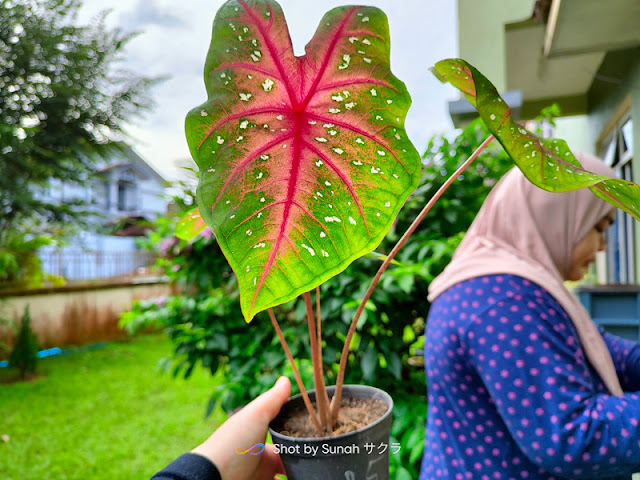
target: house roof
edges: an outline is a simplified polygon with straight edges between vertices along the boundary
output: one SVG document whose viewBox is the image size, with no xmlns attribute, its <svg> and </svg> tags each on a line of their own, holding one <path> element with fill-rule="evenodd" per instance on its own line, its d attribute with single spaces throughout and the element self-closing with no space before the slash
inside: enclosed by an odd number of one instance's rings
<svg viewBox="0 0 640 480">
<path fill-rule="evenodd" d="M 541 22 L 530 19 L 505 25 L 506 47 L 506 80 L 507 90 L 520 90 L 523 97 L 522 114 L 525 119 L 537 114 L 542 106 L 557 102 L 560 106 L 564 115 L 584 114 L 588 109 L 587 94 L 607 52 L 614 50 L 640 46 L 640 3 L 636 0 L 551 0 L 547 15 L 539 13 L 541 6 L 537 5 L 533 17 L 547 21 Z"/>
<path fill-rule="evenodd" d="M 163 184 L 167 183 L 167 180 L 139 155 L 128 145 L 122 144 L 121 147 L 122 157 L 118 158 L 118 162 L 110 163 L 97 172 L 106 172 L 121 168 L 130 167 L 134 167 L 142 173 L 157 180 L 158 182 Z"/>
</svg>

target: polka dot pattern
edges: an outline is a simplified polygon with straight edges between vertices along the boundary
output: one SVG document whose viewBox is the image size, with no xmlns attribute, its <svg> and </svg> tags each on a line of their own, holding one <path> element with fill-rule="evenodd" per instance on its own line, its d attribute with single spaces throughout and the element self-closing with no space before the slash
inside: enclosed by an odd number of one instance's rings
<svg viewBox="0 0 640 480">
<path fill-rule="evenodd" d="M 488 275 L 467 280 L 450 288 L 436 299 L 429 313 L 425 343 L 425 356 L 429 405 L 425 443 L 420 480 L 443 479 L 469 479 L 490 480 L 576 478 L 629 478 L 632 473 L 640 470 L 640 395 L 628 392 L 622 397 L 612 397 L 585 359 L 575 328 L 564 310 L 546 290 L 527 280 L 513 275 Z M 637 391 L 640 384 L 640 354 L 637 344 L 604 334 L 625 390 Z"/>
</svg>

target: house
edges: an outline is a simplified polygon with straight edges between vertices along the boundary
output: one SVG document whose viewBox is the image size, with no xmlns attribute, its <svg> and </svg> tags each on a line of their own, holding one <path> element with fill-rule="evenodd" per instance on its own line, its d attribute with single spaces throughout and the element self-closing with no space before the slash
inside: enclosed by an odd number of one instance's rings
<svg viewBox="0 0 640 480">
<path fill-rule="evenodd" d="M 640 183 L 640 156 L 637 151 L 640 140 L 640 16 L 640 3 L 636 0 L 519 0 L 458 0 L 459 56 L 474 65 L 492 81 L 520 120 L 532 119 L 546 106 L 557 103 L 563 111 L 552 136 L 566 140 L 571 149 L 597 154 L 613 167 L 619 177 Z M 608 233 L 608 250 L 598 258 L 596 273 L 598 284 L 610 286 L 599 289 L 615 296 L 619 308 L 623 294 L 631 295 L 627 316 L 633 315 L 634 338 L 638 338 L 640 304 L 637 284 L 640 280 L 640 243 L 639 226 L 629 215 L 619 212 L 615 225 Z M 462 126 L 472 114 L 472 108 L 465 99 L 449 102 L 449 111 L 456 126 Z M 582 299 L 589 310 L 592 297 Z M 606 311 L 603 316 L 612 316 L 611 311 Z"/>
<path fill-rule="evenodd" d="M 126 147 L 98 168 L 96 178 L 84 185 L 72 185 L 59 182 L 52 182 L 45 194 L 45 200 L 53 203 L 73 199 L 82 199 L 95 214 L 93 219 L 98 227 L 93 231 L 80 231 L 71 242 L 63 246 L 43 248 L 39 253 L 45 273 L 63 276 L 68 281 L 111 277 L 129 274 L 151 262 L 148 252 L 140 251 L 136 243 L 136 237 L 142 236 L 148 227 L 144 226 L 145 221 L 153 221 L 157 216 L 166 214 L 168 201 L 164 195 L 166 182 L 163 177 L 130 147 Z"/>
</svg>

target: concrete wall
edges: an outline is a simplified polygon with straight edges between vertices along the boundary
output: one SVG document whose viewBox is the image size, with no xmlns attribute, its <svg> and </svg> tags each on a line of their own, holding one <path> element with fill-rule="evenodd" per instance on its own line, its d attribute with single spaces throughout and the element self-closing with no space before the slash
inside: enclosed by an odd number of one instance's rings
<svg viewBox="0 0 640 480">
<path fill-rule="evenodd" d="M 42 348 L 58 347 L 73 345 L 80 345 L 122 337 L 124 333 L 117 326 L 121 313 L 130 309 L 134 301 L 169 295 L 171 287 L 163 281 L 134 284 L 120 284 L 104 286 L 74 286 L 18 292 L 0 296 L 0 317 L 19 320 L 28 304 L 34 329 Z M 12 334 L 8 328 L 0 329 L 0 341 L 11 344 Z"/>
<path fill-rule="evenodd" d="M 524 20 L 532 15 L 535 0 L 458 0 L 458 22 L 459 56 L 473 65 L 486 76 L 495 85 L 499 92 L 503 92 L 506 87 L 506 69 L 505 24 Z"/>
</svg>

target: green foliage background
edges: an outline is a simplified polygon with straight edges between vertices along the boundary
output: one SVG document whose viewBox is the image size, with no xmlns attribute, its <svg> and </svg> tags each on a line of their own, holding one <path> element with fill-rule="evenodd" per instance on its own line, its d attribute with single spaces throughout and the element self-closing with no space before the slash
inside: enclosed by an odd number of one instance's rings
<svg viewBox="0 0 640 480">
<path fill-rule="evenodd" d="M 424 371 L 409 364 L 409 360 L 424 343 L 423 334 L 429 305 L 426 299 L 428 284 L 446 265 L 492 186 L 513 164 L 500 147 L 488 148 L 436 205 L 397 257 L 398 263 L 387 270 L 366 306 L 352 344 L 345 379 L 346 383 L 365 383 L 389 391 L 395 402 L 392 441 L 402 444 L 401 452 L 392 456 L 391 477 L 402 480 L 417 477 L 422 453 L 427 404 Z M 280 375 L 294 376 L 266 314 L 260 314 L 248 326 L 242 318 L 236 281 L 213 236 L 207 231 L 188 244 L 173 237 L 176 222 L 193 204 L 193 193 L 187 187 L 185 195 L 175 199 L 179 208 L 176 217 L 161 219 L 145 242 L 145 247 L 160 250 L 158 266 L 184 293 L 172 297 L 138 302 L 132 310 L 123 316 L 122 323 L 131 333 L 149 326 L 165 328 L 175 348 L 173 356 L 165 360 L 165 367 L 187 378 L 199 362 L 213 374 L 221 372 L 223 379 L 212 393 L 209 411 L 219 402 L 227 412 L 240 407 L 270 387 Z M 328 384 L 335 383 L 338 362 L 349 324 L 381 260 L 372 254 L 353 263 L 342 273 L 321 286 L 324 372 Z M 424 169 L 420 185 L 401 211 L 392 229 L 377 251 L 386 254 L 435 192 L 489 134 L 480 122 L 474 122 L 457 137 L 436 136 L 431 140 L 423 157 Z M 275 308 L 276 316 L 307 386 L 313 384 L 304 302 L 301 298 Z"/>
</svg>

